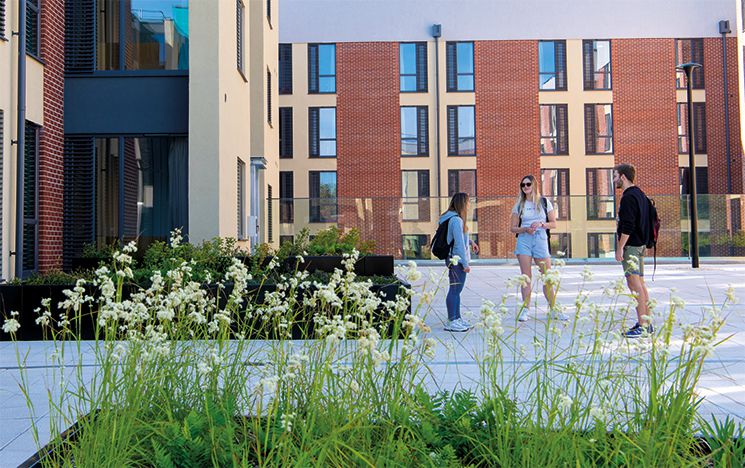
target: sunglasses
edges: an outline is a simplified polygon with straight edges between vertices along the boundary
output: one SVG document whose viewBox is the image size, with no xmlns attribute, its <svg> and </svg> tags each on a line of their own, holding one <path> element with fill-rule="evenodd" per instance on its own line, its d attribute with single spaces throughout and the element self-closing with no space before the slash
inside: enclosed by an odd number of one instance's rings
<svg viewBox="0 0 745 468">
<path fill-rule="evenodd" d="M 521 188 L 524 187 L 529 187 L 533 184 L 530 182 L 520 183 Z"/>
</svg>

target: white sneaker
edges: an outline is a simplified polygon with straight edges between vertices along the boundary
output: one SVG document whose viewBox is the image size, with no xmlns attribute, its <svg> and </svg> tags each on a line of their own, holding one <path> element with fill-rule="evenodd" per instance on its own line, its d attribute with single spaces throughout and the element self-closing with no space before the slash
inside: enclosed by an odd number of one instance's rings
<svg viewBox="0 0 745 468">
<path fill-rule="evenodd" d="M 469 327 L 467 327 L 458 320 L 460 319 L 458 319 L 451 321 L 445 325 L 444 329 L 445 331 L 458 332 L 464 332 L 468 331 Z"/>
<path fill-rule="evenodd" d="M 554 319 L 557 319 L 561 321 L 568 321 L 569 317 L 563 312 L 563 307 L 560 305 L 556 305 L 551 309 L 551 313 Z"/>
<path fill-rule="evenodd" d="M 462 318 L 456 319 L 460 324 L 468 329 L 472 328 L 472 324 L 465 320 L 461 317 Z"/>
<path fill-rule="evenodd" d="M 529 309 L 527 308 L 522 308 L 518 316 L 518 321 L 520 322 L 524 322 L 528 321 L 530 317 L 529 314 Z"/>
</svg>

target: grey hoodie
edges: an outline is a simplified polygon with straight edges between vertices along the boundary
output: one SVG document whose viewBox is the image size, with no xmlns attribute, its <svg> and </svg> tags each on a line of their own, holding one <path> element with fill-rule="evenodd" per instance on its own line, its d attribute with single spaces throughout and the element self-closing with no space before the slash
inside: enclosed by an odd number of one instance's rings
<svg viewBox="0 0 745 468">
<path fill-rule="evenodd" d="M 451 257 L 456 255 L 460 257 L 459 263 L 465 268 L 469 266 L 469 257 L 468 253 L 469 241 L 468 237 L 463 234 L 463 221 L 455 211 L 447 211 L 439 218 L 439 224 L 446 222 L 453 218 L 451 222 L 449 223 L 447 233 L 447 239 L 448 244 L 453 243 Z"/>
</svg>

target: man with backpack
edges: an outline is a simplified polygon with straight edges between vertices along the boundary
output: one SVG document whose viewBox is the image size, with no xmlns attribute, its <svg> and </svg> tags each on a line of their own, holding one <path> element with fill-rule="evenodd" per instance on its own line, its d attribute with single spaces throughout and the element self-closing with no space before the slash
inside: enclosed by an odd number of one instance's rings
<svg viewBox="0 0 745 468">
<path fill-rule="evenodd" d="M 637 323 L 623 334 L 628 338 L 637 338 L 654 332 L 648 307 L 649 295 L 644 280 L 644 257 L 647 246 L 651 241 L 653 227 L 650 218 L 654 206 L 641 189 L 634 185 L 635 175 L 635 166 L 628 164 L 619 164 L 614 167 L 613 178 L 615 187 L 623 190 L 618 212 L 618 218 L 616 260 L 622 263 L 628 287 L 635 294 L 637 302 Z"/>
</svg>

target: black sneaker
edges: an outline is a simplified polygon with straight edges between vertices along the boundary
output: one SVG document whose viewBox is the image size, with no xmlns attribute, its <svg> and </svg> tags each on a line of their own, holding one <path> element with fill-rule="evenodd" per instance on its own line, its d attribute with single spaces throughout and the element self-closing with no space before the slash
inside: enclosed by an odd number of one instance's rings
<svg viewBox="0 0 745 468">
<path fill-rule="evenodd" d="M 654 332 L 654 328 L 651 324 L 645 327 L 641 325 L 637 322 L 634 326 L 624 333 L 623 332 L 623 336 L 627 338 L 638 338 L 644 336 L 645 334 L 650 335 Z"/>
</svg>

